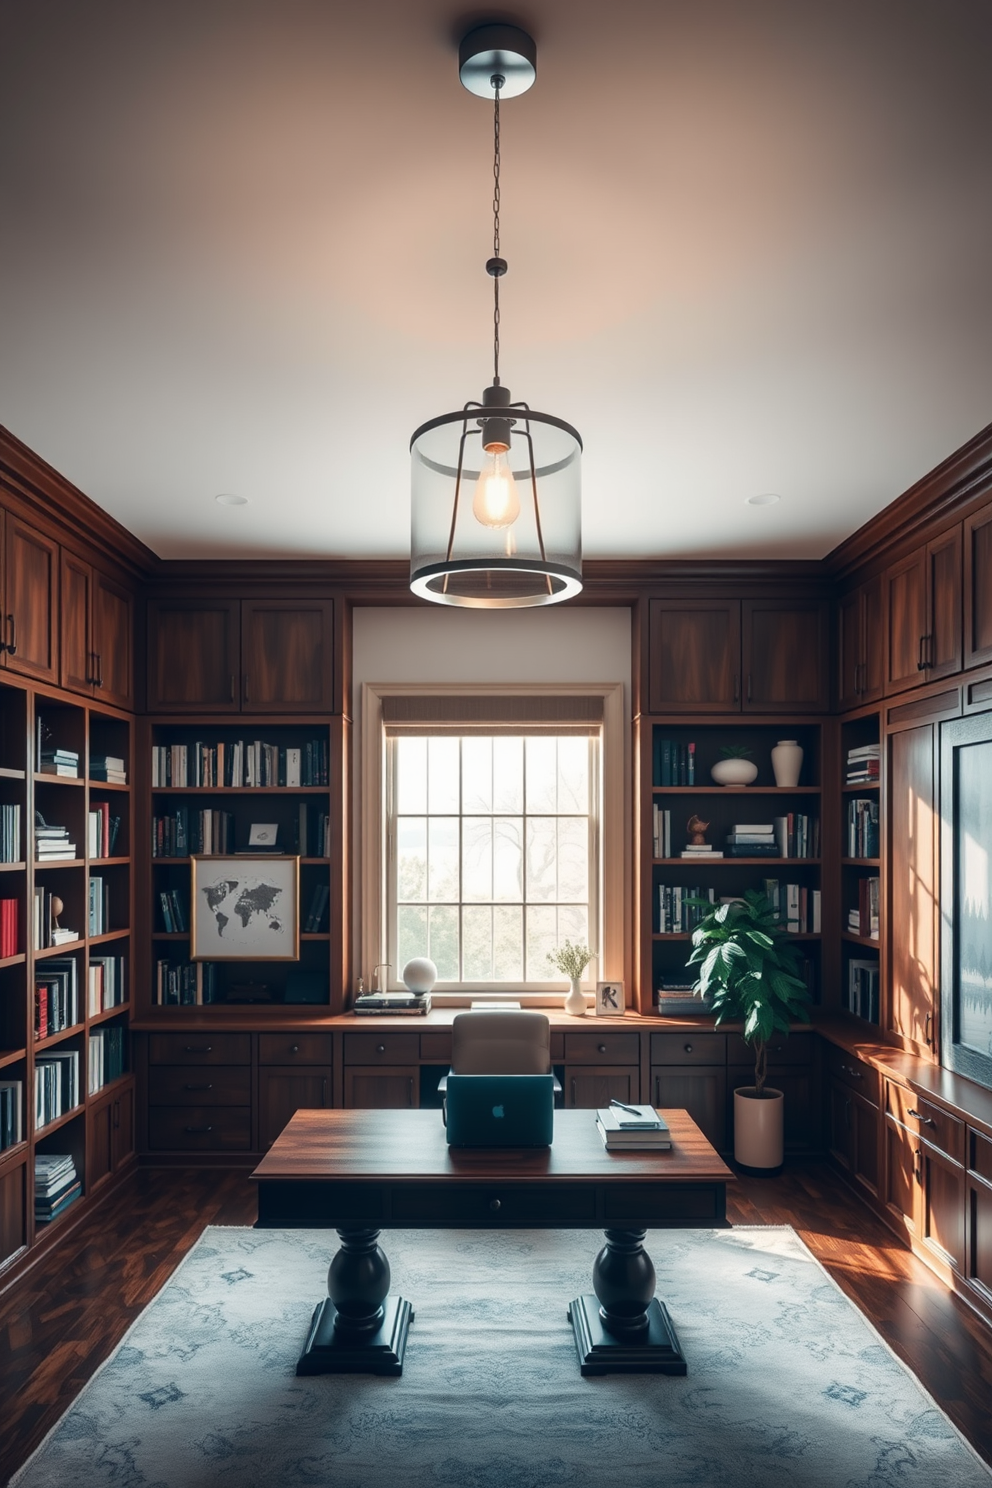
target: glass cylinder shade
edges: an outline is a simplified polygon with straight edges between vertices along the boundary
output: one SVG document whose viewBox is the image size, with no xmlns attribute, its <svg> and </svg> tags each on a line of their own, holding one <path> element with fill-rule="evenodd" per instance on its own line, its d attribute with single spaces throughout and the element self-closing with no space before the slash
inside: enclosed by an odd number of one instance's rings
<svg viewBox="0 0 992 1488">
<path fill-rule="evenodd" d="M 415 432 L 411 440 L 412 492 L 411 591 L 436 603 L 475 608 L 516 608 L 558 603 L 581 592 L 581 440 L 577 432 L 561 420 L 516 406 L 500 409 L 500 420 L 489 419 L 475 406 L 428 421 Z M 500 440 L 492 439 L 493 428 L 499 428 Z"/>
</svg>

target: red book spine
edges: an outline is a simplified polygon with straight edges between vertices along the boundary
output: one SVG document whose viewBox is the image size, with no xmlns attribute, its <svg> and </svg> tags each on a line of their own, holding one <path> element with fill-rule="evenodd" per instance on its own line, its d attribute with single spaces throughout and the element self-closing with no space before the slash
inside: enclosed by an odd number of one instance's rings
<svg viewBox="0 0 992 1488">
<path fill-rule="evenodd" d="M 48 1036 L 48 988 L 44 985 L 36 987 L 36 1037 L 40 1040 Z"/>
</svg>

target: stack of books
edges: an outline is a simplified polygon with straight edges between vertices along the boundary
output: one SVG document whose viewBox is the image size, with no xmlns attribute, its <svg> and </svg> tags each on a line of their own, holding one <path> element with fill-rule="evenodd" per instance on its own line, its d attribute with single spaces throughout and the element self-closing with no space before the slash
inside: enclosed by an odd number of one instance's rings
<svg viewBox="0 0 992 1488">
<path fill-rule="evenodd" d="M 597 1109 L 597 1130 L 607 1150 L 648 1151 L 670 1150 L 672 1143 L 668 1125 L 651 1105 L 628 1105 L 613 1101 L 609 1107 Z"/>
<path fill-rule="evenodd" d="M 881 744 L 874 743 L 848 750 L 846 769 L 846 784 L 878 784 L 880 776 L 880 764 Z"/>
<path fill-rule="evenodd" d="M 55 748 L 41 748 L 39 762 L 39 772 L 64 777 L 79 778 L 79 752 Z"/>
<path fill-rule="evenodd" d="M 36 861 L 40 862 L 74 860 L 76 856 L 76 844 L 70 840 L 68 827 L 48 824 L 40 812 L 35 812 L 35 823 Z"/>
<path fill-rule="evenodd" d="M 431 997 L 429 993 L 418 998 L 406 991 L 393 993 L 387 992 L 373 992 L 362 994 L 356 998 L 353 1010 L 356 1015 L 426 1015 L 431 1006 Z"/>
<path fill-rule="evenodd" d="M 700 845 L 692 844 L 687 844 L 680 854 L 683 859 L 705 860 L 715 858 L 724 858 L 723 850 L 716 850 L 712 845 L 704 843 Z"/>
<path fill-rule="evenodd" d="M 690 1015 L 695 1016 L 709 1011 L 711 1007 L 711 998 L 694 995 L 695 978 L 673 976 L 669 978 L 663 978 L 656 991 L 656 1008 L 659 1014 L 673 1017 Z"/>
<path fill-rule="evenodd" d="M 727 839 L 727 854 L 732 857 L 742 857 L 781 856 L 774 823 L 763 823 L 759 824 L 734 824 Z"/>
<path fill-rule="evenodd" d="M 91 753 L 89 768 L 90 779 L 113 784 L 126 785 L 127 781 L 125 762 L 123 758 Z"/>
<path fill-rule="evenodd" d="M 24 1140 L 22 1108 L 23 1082 L 19 1080 L 0 1080 L 0 1152 Z"/>
<path fill-rule="evenodd" d="M 81 1196 L 81 1186 L 71 1154 L 35 1154 L 35 1224 L 46 1224 L 58 1217 Z"/>
</svg>

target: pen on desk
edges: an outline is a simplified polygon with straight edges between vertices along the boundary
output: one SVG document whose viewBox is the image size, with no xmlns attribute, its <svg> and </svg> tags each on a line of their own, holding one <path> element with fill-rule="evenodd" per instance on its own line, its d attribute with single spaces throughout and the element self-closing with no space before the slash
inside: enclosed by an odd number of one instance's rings
<svg viewBox="0 0 992 1488">
<path fill-rule="evenodd" d="M 626 1104 L 614 1098 L 610 1101 L 611 1106 L 614 1106 L 636 1116 L 641 1116 L 642 1112 L 637 1108 Z"/>
</svg>

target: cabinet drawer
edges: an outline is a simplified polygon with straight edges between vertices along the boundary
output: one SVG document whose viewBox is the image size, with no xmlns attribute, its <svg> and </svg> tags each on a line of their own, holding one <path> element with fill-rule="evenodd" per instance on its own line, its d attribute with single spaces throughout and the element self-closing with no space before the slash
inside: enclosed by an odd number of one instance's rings
<svg viewBox="0 0 992 1488">
<path fill-rule="evenodd" d="M 452 1038 L 450 1032 L 444 1032 L 428 1033 L 420 1035 L 420 1057 L 425 1061 L 451 1064 Z"/>
<path fill-rule="evenodd" d="M 963 1163 L 965 1154 L 965 1125 L 961 1120 L 892 1081 L 886 1081 L 886 1110 L 906 1128 L 957 1162 Z"/>
<path fill-rule="evenodd" d="M 992 1142 L 988 1138 L 973 1130 L 968 1130 L 969 1143 L 968 1165 L 971 1171 L 992 1184 Z"/>
<path fill-rule="evenodd" d="M 151 1105 L 239 1106 L 250 1104 L 250 1068 L 244 1067 L 193 1068 L 172 1066 L 154 1066 L 149 1071 L 149 1101 Z"/>
<path fill-rule="evenodd" d="M 420 1033 L 391 1033 L 385 1032 L 381 1034 L 348 1033 L 344 1034 L 344 1060 L 346 1064 L 374 1064 L 380 1061 L 384 1063 L 418 1063 L 420 1054 Z"/>
<path fill-rule="evenodd" d="M 331 1064 L 333 1057 L 333 1038 L 331 1034 L 295 1033 L 264 1033 L 259 1035 L 258 1056 L 260 1065 L 307 1064 Z"/>
<path fill-rule="evenodd" d="M 707 1032 L 696 1034 L 690 1032 L 682 1034 L 668 1033 L 651 1035 L 651 1064 L 675 1065 L 698 1064 L 707 1065 L 722 1064 L 726 1062 L 726 1035 Z"/>
<path fill-rule="evenodd" d="M 230 1064 L 249 1064 L 251 1056 L 250 1034 L 225 1034 L 205 1031 L 201 1033 L 188 1033 L 152 1034 L 149 1039 L 149 1061 L 151 1065 Z"/>
<path fill-rule="evenodd" d="M 564 1057 L 569 1064 L 594 1064 L 605 1063 L 636 1064 L 639 1060 L 639 1036 L 636 1032 L 626 1033 L 613 1032 L 595 1035 L 591 1034 L 565 1033 Z"/>
<path fill-rule="evenodd" d="M 866 1099 L 877 1106 L 880 1101 L 880 1079 L 878 1071 L 836 1046 L 830 1045 L 828 1055 L 828 1073 L 846 1087 L 856 1091 Z"/>
<path fill-rule="evenodd" d="M 394 1225 L 476 1227 L 529 1227 L 546 1225 L 592 1227 L 596 1224 L 595 1192 L 592 1187 L 549 1187 L 543 1190 L 534 1185 L 514 1186 L 495 1182 L 490 1185 L 426 1184 L 408 1188 L 397 1186 L 392 1193 L 392 1221 Z"/>
<path fill-rule="evenodd" d="M 810 1064 L 812 1057 L 812 1035 L 799 1033 L 785 1038 L 778 1036 L 767 1045 L 767 1059 L 770 1066 Z M 727 1037 L 728 1065 L 753 1067 L 755 1060 L 754 1051 L 740 1035 L 733 1034 Z"/>
<path fill-rule="evenodd" d="M 152 1107 L 149 1111 L 149 1146 L 151 1151 L 246 1151 L 250 1149 L 251 1113 L 249 1107 L 219 1108 L 202 1107 Z"/>
</svg>

